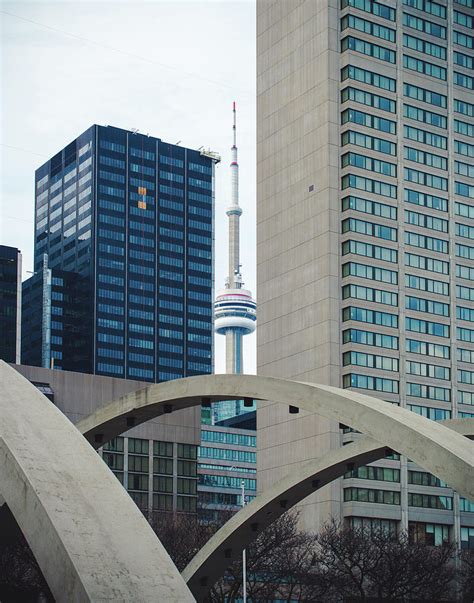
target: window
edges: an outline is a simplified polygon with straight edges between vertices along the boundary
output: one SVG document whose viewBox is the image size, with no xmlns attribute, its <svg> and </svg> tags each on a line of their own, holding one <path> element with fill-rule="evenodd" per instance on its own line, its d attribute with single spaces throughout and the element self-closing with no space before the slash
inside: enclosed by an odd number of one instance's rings
<svg viewBox="0 0 474 603">
<path fill-rule="evenodd" d="M 446 27 L 441 26 L 433 22 L 423 19 L 416 17 L 413 15 L 403 12 L 403 25 L 428 34 L 442 39 L 446 39 L 446 34 L 447 32 Z"/>
<path fill-rule="evenodd" d="M 474 549 L 474 527 L 467 527 L 461 526 L 460 531 L 461 529 L 461 549 Z"/>
<path fill-rule="evenodd" d="M 385 269 L 352 262 L 347 262 L 342 267 L 342 277 L 352 276 L 384 282 L 392 284 L 398 284 L 398 272 Z"/>
<path fill-rule="evenodd" d="M 360 375 L 351 373 L 351 374 L 343 375 L 343 388 L 356 388 L 383 392 L 388 393 L 398 393 L 399 387 L 399 381 L 379 377 L 375 377 L 364 375 Z"/>
<path fill-rule="evenodd" d="M 461 141 L 455 140 L 454 143 L 455 147 L 455 152 L 461 155 L 468 156 L 466 157 L 474 158 L 474 145 L 469 144 Z"/>
<path fill-rule="evenodd" d="M 437 509 L 452 510 L 453 506 L 452 501 L 452 497 L 428 495 L 411 493 L 409 491 L 408 496 L 408 506 Z"/>
<path fill-rule="evenodd" d="M 343 309 L 342 314 L 342 318 L 343 322 L 351 320 L 369 323 L 394 328 L 398 328 L 398 315 L 349 306 Z"/>
<path fill-rule="evenodd" d="M 348 329 L 343 332 L 343 343 L 357 343 L 377 347 L 381 347 L 389 349 L 398 349 L 398 337 L 377 333 L 370 331 L 366 331 L 355 329 Z"/>
<path fill-rule="evenodd" d="M 433 230 L 446 233 L 448 232 L 448 221 L 437 217 L 408 210 L 405 210 L 405 221 L 407 224 L 414 225 Z"/>
<path fill-rule="evenodd" d="M 341 93 L 341 103 L 351 101 L 392 113 L 396 113 L 396 102 L 385 97 L 364 91 L 351 87 L 344 88 Z"/>
<path fill-rule="evenodd" d="M 394 64 L 396 60 L 396 55 L 395 51 L 386 48 L 351 36 L 347 36 L 341 40 L 341 52 L 345 52 L 347 50 L 351 50 L 387 62 Z"/>
<path fill-rule="evenodd" d="M 406 317 L 405 322 L 406 330 L 409 331 L 427 334 L 440 337 L 449 337 L 450 331 L 449 325 L 418 319 L 410 317 Z"/>
<path fill-rule="evenodd" d="M 400 492 L 371 489 L 357 488 L 344 488 L 344 502 L 352 501 L 356 502 L 373 503 L 385 504 L 400 505 Z"/>
<path fill-rule="evenodd" d="M 406 299 L 406 308 L 411 310 L 449 317 L 450 313 L 449 308 L 449 304 L 434 301 L 429 299 L 407 296 Z"/>
<path fill-rule="evenodd" d="M 389 468 L 370 466 L 363 466 L 348 472 L 344 476 L 345 479 L 365 479 L 381 481 L 400 482 L 400 470 L 395 468 Z"/>
<path fill-rule="evenodd" d="M 473 343 L 474 343 L 474 330 L 469 329 L 465 328 L 457 327 L 456 330 L 456 336 L 457 340 Z"/>
<path fill-rule="evenodd" d="M 372 288 L 353 284 L 345 285 L 342 289 L 342 298 L 345 299 L 352 298 L 376 302 L 382 304 L 394 306 L 398 306 L 398 294 L 387 291 Z"/>
<path fill-rule="evenodd" d="M 342 255 L 352 254 L 367 257 L 371 257 L 396 264 L 398 260 L 398 254 L 396 250 L 357 241 L 349 240 L 342 243 Z"/>
<path fill-rule="evenodd" d="M 406 231 L 405 234 L 405 244 L 416 247 L 423 248 L 442 253 L 448 253 L 448 242 L 444 240 L 426 236 Z"/>
<path fill-rule="evenodd" d="M 454 119 L 454 128 L 455 132 L 469 137 L 474 138 L 474 124 L 469 124 L 469 123 Z"/>
<path fill-rule="evenodd" d="M 397 144 L 378 138 L 350 130 L 345 132 L 341 136 L 341 142 L 343 146 L 350 144 L 373 150 L 390 155 L 396 155 Z"/>
<path fill-rule="evenodd" d="M 467 259 L 474 259 L 474 247 L 470 247 L 465 245 L 461 245 L 456 243 L 455 246 L 455 252 L 457 257 L 461 257 Z"/>
<path fill-rule="evenodd" d="M 342 168 L 349 166 L 358 167 L 358 168 L 382 174 L 387 176 L 396 177 L 397 171 L 397 166 L 394 164 L 365 156 L 357 153 L 349 152 L 341 156 Z"/>
<path fill-rule="evenodd" d="M 447 78 L 447 70 L 444 68 L 430 62 L 421 60 L 411 56 L 403 54 L 403 63 L 405 68 L 438 79 L 445 81 Z"/>
<path fill-rule="evenodd" d="M 447 118 L 444 116 L 437 113 L 418 108 L 412 105 L 404 104 L 404 117 L 405 117 L 434 126 L 440 128 L 446 129 L 447 125 Z"/>
<path fill-rule="evenodd" d="M 462 497 L 460 497 L 460 502 L 459 500 L 460 506 L 460 511 L 467 512 L 474 512 L 474 502 L 468 500 Z"/>
<path fill-rule="evenodd" d="M 451 411 L 438 408 L 434 408 L 430 407 L 408 404 L 407 406 L 409 410 L 426 418 L 437 421 L 446 420 L 451 418 Z"/>
<path fill-rule="evenodd" d="M 341 0 L 341 10 L 349 6 L 366 12 L 391 21 L 395 21 L 396 17 L 396 13 L 395 9 L 389 7 L 382 3 L 380 3 L 374 0 Z"/>
<path fill-rule="evenodd" d="M 341 20 L 341 32 L 348 28 L 351 28 L 384 40 L 391 42 L 395 42 L 396 38 L 396 31 L 393 29 L 365 19 L 363 19 L 352 14 L 347 14 Z"/>
<path fill-rule="evenodd" d="M 408 525 L 409 543 L 419 543 L 431 546 L 439 546 L 449 542 L 449 526 L 447 525 L 427 523 L 415 522 L 410 521 Z"/>
<path fill-rule="evenodd" d="M 411 49 L 416 51 L 445 61 L 447 55 L 445 47 L 411 35 L 403 34 L 403 43 L 404 47 Z"/>
<path fill-rule="evenodd" d="M 454 71 L 453 78 L 453 82 L 454 84 L 467 89 L 472 90 L 474 89 L 474 78 L 464 74 Z"/>
<path fill-rule="evenodd" d="M 343 126 L 346 123 L 355 123 L 363 126 L 381 131 L 387 133 L 396 134 L 396 122 L 367 113 L 353 109 L 346 109 L 341 114 L 341 122 Z"/>
<path fill-rule="evenodd" d="M 411 383 L 407 382 L 407 388 L 406 393 L 410 396 L 430 399 L 432 401 L 450 402 L 451 397 L 451 393 L 450 389 L 441 387 L 424 385 L 419 383 Z"/>
<path fill-rule="evenodd" d="M 447 96 L 432 91 L 427 89 L 410 84 L 404 82 L 404 95 L 410 98 L 433 105 L 443 108 L 447 108 Z"/>
<path fill-rule="evenodd" d="M 398 359 L 394 358 L 352 351 L 343 353 L 343 366 L 347 366 L 352 365 L 398 372 Z"/>
<path fill-rule="evenodd" d="M 406 370 L 407 374 L 412 375 L 427 377 L 435 379 L 448 380 L 450 379 L 450 369 L 446 367 L 411 361 L 406 361 Z"/>
<path fill-rule="evenodd" d="M 420 354 L 424 356 L 429 356 L 447 359 L 451 358 L 450 357 L 450 347 L 438 344 L 430 343 L 423 341 L 411 339 L 406 339 L 406 351 L 412 353 L 416 354 Z"/>
<path fill-rule="evenodd" d="M 414 127 L 405 125 L 404 128 L 404 137 L 408 139 L 441 149 L 447 149 L 447 138 L 438 134 L 433 133 L 426 130 L 422 130 Z"/>
<path fill-rule="evenodd" d="M 455 231 L 458 236 L 471 239 L 474 239 L 474 227 L 469 226 L 465 224 L 460 223 L 456 223 L 455 226 Z M 473 191 L 474 193 L 474 187 L 472 187 Z"/>
<path fill-rule="evenodd" d="M 348 218 L 342 222 L 342 233 L 350 232 L 354 232 L 391 241 L 397 241 L 397 229 L 382 225 L 353 218 Z"/>
<path fill-rule="evenodd" d="M 352 79 L 387 91 L 396 92 L 396 80 L 374 72 L 350 65 L 348 65 L 341 70 L 341 81 L 348 79 Z"/>
<path fill-rule="evenodd" d="M 448 211 L 448 200 L 440 197 L 405 188 L 404 191 L 404 198 L 405 202 L 406 202 L 446 212 Z"/>
<path fill-rule="evenodd" d="M 447 170 L 447 159 L 439 155 L 427 152 L 410 147 L 404 146 L 404 158 L 411 161 L 415 162 L 420 163 L 427 166 L 432 167 L 443 170 Z"/>
<path fill-rule="evenodd" d="M 439 190 L 448 191 L 448 181 L 446 178 L 425 172 L 420 171 L 409 168 L 404 168 L 404 179 L 409 182 L 411 182 Z"/>
<path fill-rule="evenodd" d="M 454 43 L 464 47 L 470 49 L 474 48 L 474 37 L 458 31 L 453 30 L 453 39 Z"/>
<path fill-rule="evenodd" d="M 349 196 L 342 199 L 342 211 L 353 210 L 368 214 L 369 214 L 395 220 L 397 219 L 397 208 L 389 205 L 352 196 Z"/>
<path fill-rule="evenodd" d="M 456 288 L 456 296 L 458 299 L 462 299 L 472 301 L 474 301 L 474 288 L 464 287 L 457 285 Z"/>
</svg>

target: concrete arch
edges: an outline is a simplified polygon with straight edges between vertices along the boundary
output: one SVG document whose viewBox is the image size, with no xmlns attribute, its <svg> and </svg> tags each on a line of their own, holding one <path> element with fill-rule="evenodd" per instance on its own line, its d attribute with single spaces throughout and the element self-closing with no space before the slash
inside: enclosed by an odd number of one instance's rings
<svg viewBox="0 0 474 603">
<path fill-rule="evenodd" d="M 389 451 L 378 442 L 364 436 L 356 442 L 330 452 L 321 459 L 309 461 L 300 465 L 297 471 L 290 474 L 261 494 L 235 515 L 213 536 L 191 561 L 182 573 L 191 590 L 198 601 L 204 600 L 210 587 L 224 574 L 226 567 L 241 554 L 243 549 L 258 537 L 259 533 L 284 513 L 312 493 L 341 476 L 350 468 L 356 468 L 384 458 Z M 474 436 L 474 419 L 443 421 L 446 427 L 466 436 Z"/>
<path fill-rule="evenodd" d="M 126 395 L 103 407 L 76 425 L 86 438 L 96 447 L 125 431 L 132 426 L 169 412 L 207 402 L 245 398 L 289 404 L 350 426 L 385 446 L 404 454 L 441 479 L 467 498 L 474 499 L 474 444 L 446 427 L 407 410 L 370 396 L 334 387 L 252 375 L 225 374 L 221 375 L 206 375 L 159 383 Z"/>
<path fill-rule="evenodd" d="M 113 601 L 172 601 L 180 603 L 194 600 L 186 584 L 148 523 L 115 477 L 68 419 L 42 394 L 14 369 L 0 360 L 0 483 L 1 499 L 8 505 L 25 536 L 56 600 L 60 602 Z"/>
</svg>

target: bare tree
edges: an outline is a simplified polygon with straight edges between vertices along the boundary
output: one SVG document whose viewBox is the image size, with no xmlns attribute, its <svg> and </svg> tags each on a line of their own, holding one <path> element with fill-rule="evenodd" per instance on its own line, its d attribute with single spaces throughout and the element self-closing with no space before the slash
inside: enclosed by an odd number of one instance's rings
<svg viewBox="0 0 474 603">
<path fill-rule="evenodd" d="M 460 552 L 459 557 L 460 566 L 458 573 L 458 581 L 461 600 L 467 603 L 472 603 L 474 600 L 474 550 L 464 550 Z"/>
</svg>

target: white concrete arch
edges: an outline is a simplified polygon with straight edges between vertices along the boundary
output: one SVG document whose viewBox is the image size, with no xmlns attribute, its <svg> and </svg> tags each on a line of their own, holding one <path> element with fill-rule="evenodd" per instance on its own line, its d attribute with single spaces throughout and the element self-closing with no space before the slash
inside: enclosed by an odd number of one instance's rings
<svg viewBox="0 0 474 603">
<path fill-rule="evenodd" d="M 96 453 L 67 418 L 26 379 L 4 362 L 0 362 L 0 498 L 8 505 L 26 538 L 57 602 L 120 601 L 172 601 L 180 603 L 194 600 L 186 584 L 153 531 L 125 490 Z"/>
<path fill-rule="evenodd" d="M 322 458 L 303 463 L 289 475 L 258 496 L 230 519 L 205 545 L 194 557 L 182 573 L 198 602 L 204 600 L 210 588 L 224 573 L 229 564 L 240 556 L 243 549 L 258 537 L 259 533 L 285 512 L 315 491 L 341 476 L 347 471 L 384 458 L 391 451 L 364 435 L 356 442 L 330 452 Z M 445 426 L 466 436 L 474 436 L 474 419 L 444 421 Z"/>
<path fill-rule="evenodd" d="M 245 398 L 259 400 L 269 400 L 291 405 L 323 416 L 354 428 L 393 450 L 406 455 L 418 464 L 444 481 L 467 498 L 474 499 L 474 444 L 446 427 L 407 410 L 370 396 L 329 386 L 251 375 L 222 374 L 199 376 L 160 383 L 126 395 L 106 405 L 76 425 L 83 435 L 97 447 L 133 426 L 163 414 L 202 403 Z"/>
</svg>

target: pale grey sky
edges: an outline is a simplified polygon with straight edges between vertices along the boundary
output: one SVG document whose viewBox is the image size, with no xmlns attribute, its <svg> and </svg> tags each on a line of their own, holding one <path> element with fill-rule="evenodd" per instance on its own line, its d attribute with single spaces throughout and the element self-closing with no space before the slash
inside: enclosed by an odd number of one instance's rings
<svg viewBox="0 0 474 603">
<path fill-rule="evenodd" d="M 216 169 L 216 290 L 223 286 L 226 273 L 227 219 L 224 212 L 230 198 L 230 176 L 229 172 L 232 116 L 232 101 L 237 101 L 240 178 L 240 202 L 244 211 L 241 221 L 241 252 L 244 281 L 255 292 L 255 0 L 171 0 L 108 0 L 84 2 L 73 0 L 42 1 L 2 0 L 0 4 L 1 32 L 1 165 L 0 243 L 21 248 L 25 272 L 32 269 L 33 240 L 34 172 L 36 168 L 94 123 L 130 129 L 134 128 L 172 143 L 179 141 L 185 146 L 197 148 L 202 145 L 222 154 L 222 161 Z M 245 338 L 245 372 L 255 372 L 255 338 L 255 333 Z M 216 372 L 224 372 L 224 338 L 216 335 Z"/>
</svg>

